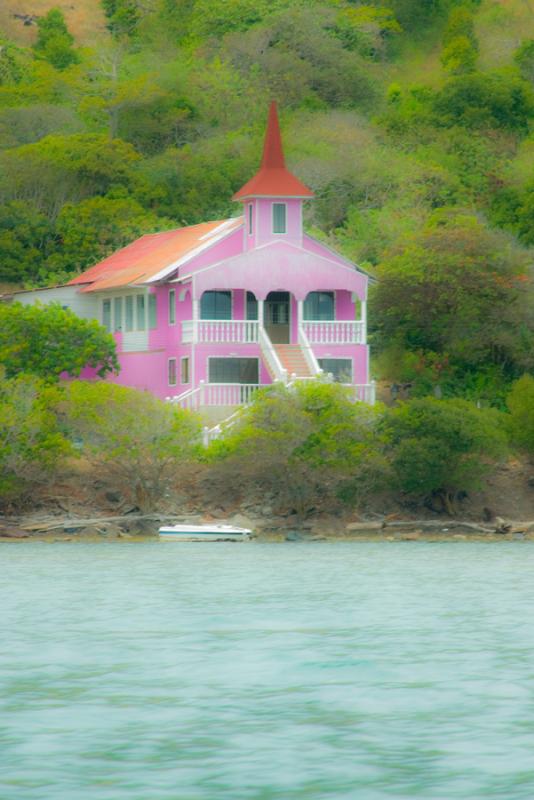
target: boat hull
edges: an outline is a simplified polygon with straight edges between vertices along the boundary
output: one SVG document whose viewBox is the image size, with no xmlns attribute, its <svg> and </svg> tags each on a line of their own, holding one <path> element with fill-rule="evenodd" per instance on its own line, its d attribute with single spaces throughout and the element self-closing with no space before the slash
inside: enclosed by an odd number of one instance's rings
<svg viewBox="0 0 534 800">
<path fill-rule="evenodd" d="M 207 526 L 164 526 L 159 529 L 159 537 L 161 541 L 172 542 L 200 542 L 235 541 L 246 541 L 250 540 L 252 531 L 245 529 L 241 529 L 230 526 Z"/>
</svg>

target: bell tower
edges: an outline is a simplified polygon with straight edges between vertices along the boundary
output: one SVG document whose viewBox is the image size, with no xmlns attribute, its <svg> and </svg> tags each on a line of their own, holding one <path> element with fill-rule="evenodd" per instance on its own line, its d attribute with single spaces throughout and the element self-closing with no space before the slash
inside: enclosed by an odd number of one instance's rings
<svg viewBox="0 0 534 800">
<path fill-rule="evenodd" d="M 302 240 L 302 207 L 304 200 L 313 197 L 313 192 L 286 168 L 279 125 L 276 102 L 273 101 L 270 106 L 262 159 L 259 171 L 232 198 L 244 204 L 245 230 L 245 250 L 249 250 L 273 241 L 286 241 L 300 244 Z"/>
</svg>

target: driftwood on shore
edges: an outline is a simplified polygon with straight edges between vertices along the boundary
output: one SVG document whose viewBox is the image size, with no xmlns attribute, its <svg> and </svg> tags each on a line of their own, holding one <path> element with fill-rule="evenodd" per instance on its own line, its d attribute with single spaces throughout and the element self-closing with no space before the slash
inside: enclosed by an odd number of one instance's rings
<svg viewBox="0 0 534 800">
<path fill-rule="evenodd" d="M 484 534 L 523 533 L 534 529 L 534 521 L 526 522 L 506 522 L 497 517 L 496 525 L 492 527 L 464 520 L 386 520 L 374 522 L 365 522 L 349 523 L 345 529 L 350 532 L 377 532 L 389 530 L 391 531 L 407 529 L 411 530 L 415 529 L 430 532 L 445 532 L 462 529 Z"/>
<path fill-rule="evenodd" d="M 138 514 L 116 515 L 104 517 L 80 518 L 73 519 L 67 518 L 60 519 L 56 518 L 29 523 L 20 523 L 16 526 L 24 531 L 33 532 L 45 532 L 63 529 L 74 530 L 104 524 L 113 524 L 130 523 L 133 521 L 147 521 L 162 522 L 175 521 L 179 519 L 185 519 L 190 520 L 194 517 L 198 519 L 198 515 L 175 515 L 166 514 L 153 513 L 149 514 Z"/>
</svg>

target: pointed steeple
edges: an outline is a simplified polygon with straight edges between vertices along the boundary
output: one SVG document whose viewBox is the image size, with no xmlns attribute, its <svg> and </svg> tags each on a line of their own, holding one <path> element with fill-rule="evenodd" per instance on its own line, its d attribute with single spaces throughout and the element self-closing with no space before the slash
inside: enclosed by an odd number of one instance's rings
<svg viewBox="0 0 534 800">
<path fill-rule="evenodd" d="M 276 102 L 273 100 L 270 107 L 262 159 L 260 168 L 256 175 L 243 186 L 234 196 L 233 200 L 243 200 L 250 197 L 288 197 L 305 198 L 313 196 L 313 192 L 300 181 L 286 168 L 278 119 Z"/>
<path fill-rule="evenodd" d="M 270 105 L 262 159 L 261 168 L 265 169 L 274 168 L 285 169 L 285 162 L 279 125 L 276 101 L 272 101 Z"/>
</svg>

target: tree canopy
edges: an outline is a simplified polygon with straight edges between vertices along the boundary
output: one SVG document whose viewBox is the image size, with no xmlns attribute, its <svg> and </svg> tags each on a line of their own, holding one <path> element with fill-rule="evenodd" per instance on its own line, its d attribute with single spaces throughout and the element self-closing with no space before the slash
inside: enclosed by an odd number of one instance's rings
<svg viewBox="0 0 534 800">
<path fill-rule="evenodd" d="M 119 368 L 117 359 L 114 339 L 97 321 L 83 319 L 58 304 L 42 305 L 0 304 L 0 364 L 8 378 L 24 374 L 37 376 L 46 381 L 57 381 L 62 373 L 77 377 L 85 367 L 93 368 L 98 376 L 102 377 L 111 372 L 118 372 Z"/>
</svg>

